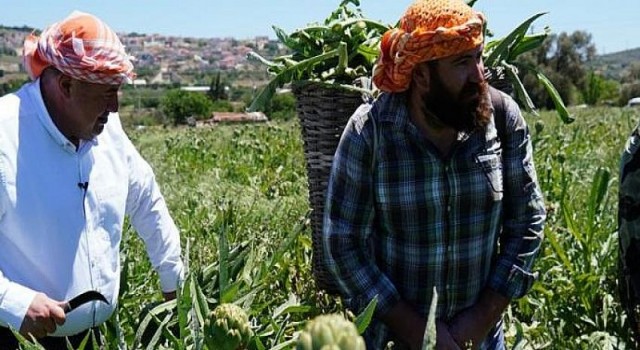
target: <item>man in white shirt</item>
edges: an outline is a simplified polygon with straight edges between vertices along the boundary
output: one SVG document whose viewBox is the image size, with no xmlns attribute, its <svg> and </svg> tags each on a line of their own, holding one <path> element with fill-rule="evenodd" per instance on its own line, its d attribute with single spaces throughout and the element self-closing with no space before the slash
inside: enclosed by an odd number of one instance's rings
<svg viewBox="0 0 640 350">
<path fill-rule="evenodd" d="M 173 299 L 183 272 L 179 234 L 156 182 L 151 168 L 136 150 L 122 129 L 117 112 L 119 87 L 134 77 L 133 66 L 116 34 L 99 19 L 86 13 L 74 12 L 69 17 L 45 30 L 39 38 L 31 34 L 25 42 L 25 66 L 32 80 L 15 93 L 0 98 L 0 349 L 18 348 L 9 326 L 24 335 L 32 335 L 48 349 L 66 348 L 65 336 L 74 341 L 109 318 L 115 309 L 119 289 L 120 263 L 119 252 L 125 215 L 129 215 L 134 227 L 145 243 L 151 262 L 158 274 L 165 299 Z M 109 302 L 91 301 L 66 314 L 64 308 L 67 301 L 90 289 L 103 294 Z"/>
</svg>

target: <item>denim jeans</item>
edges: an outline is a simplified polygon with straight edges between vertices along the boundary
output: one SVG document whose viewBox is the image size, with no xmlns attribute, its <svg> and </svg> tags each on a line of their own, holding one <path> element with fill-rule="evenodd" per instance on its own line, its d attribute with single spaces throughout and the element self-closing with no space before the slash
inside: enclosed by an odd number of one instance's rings
<svg viewBox="0 0 640 350">
<path fill-rule="evenodd" d="M 481 350 L 505 350 L 505 340 L 504 338 L 503 323 L 501 319 L 492 330 L 487 338 L 486 338 L 481 346 Z"/>
</svg>

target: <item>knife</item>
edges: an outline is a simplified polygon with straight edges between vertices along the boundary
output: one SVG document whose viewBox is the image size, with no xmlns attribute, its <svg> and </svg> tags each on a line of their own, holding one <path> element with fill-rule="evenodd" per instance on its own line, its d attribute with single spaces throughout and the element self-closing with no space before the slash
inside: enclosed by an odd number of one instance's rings
<svg viewBox="0 0 640 350">
<path fill-rule="evenodd" d="M 78 307 L 88 302 L 93 301 L 101 301 L 109 305 L 109 303 L 105 296 L 101 293 L 93 290 L 88 291 L 84 292 L 71 299 L 64 305 L 63 309 L 65 313 L 69 313 Z"/>
</svg>

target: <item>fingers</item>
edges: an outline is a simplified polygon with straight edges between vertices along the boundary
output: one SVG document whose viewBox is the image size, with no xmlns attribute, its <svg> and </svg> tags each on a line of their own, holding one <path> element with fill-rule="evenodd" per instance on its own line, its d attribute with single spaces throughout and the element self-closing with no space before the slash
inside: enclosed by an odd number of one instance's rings
<svg viewBox="0 0 640 350">
<path fill-rule="evenodd" d="M 52 318 L 48 318 L 50 319 L 44 319 L 41 321 L 41 325 L 45 332 L 46 333 L 42 336 L 46 336 L 48 334 L 55 332 L 56 328 L 56 325 Z"/>
<path fill-rule="evenodd" d="M 50 310 L 50 315 L 53 321 L 54 321 L 56 325 L 62 325 L 65 323 L 66 319 L 66 315 L 64 309 L 64 304 L 66 304 L 67 303 L 62 303 L 52 307 Z"/>
<path fill-rule="evenodd" d="M 436 350 L 460 350 L 460 348 L 457 344 L 454 339 L 449 332 L 449 328 L 447 324 L 437 319 L 436 324 L 436 332 L 437 336 L 436 343 Z"/>
<path fill-rule="evenodd" d="M 32 335 L 37 338 L 41 338 L 56 331 L 57 325 L 62 325 L 66 319 L 65 313 L 61 307 L 61 303 L 49 298 L 44 294 L 38 292 L 32 301 L 22 322 L 20 329 L 20 333 L 25 336 Z"/>
</svg>

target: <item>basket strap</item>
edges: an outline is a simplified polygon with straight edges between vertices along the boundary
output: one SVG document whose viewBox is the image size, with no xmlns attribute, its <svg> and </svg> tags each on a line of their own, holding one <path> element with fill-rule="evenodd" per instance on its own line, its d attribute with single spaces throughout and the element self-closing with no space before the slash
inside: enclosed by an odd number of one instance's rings
<svg viewBox="0 0 640 350">
<path fill-rule="evenodd" d="M 489 90 L 494 110 L 494 121 L 498 136 L 501 142 L 506 142 L 506 108 L 504 98 L 498 89 L 491 87 L 490 86 Z"/>
<path fill-rule="evenodd" d="M 378 148 L 378 132 L 377 123 L 371 111 L 369 111 L 369 118 L 372 122 L 373 130 L 373 149 L 371 163 L 371 173 L 373 176 L 374 170 L 375 172 L 377 154 Z"/>
</svg>

